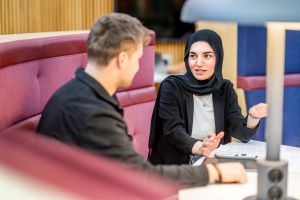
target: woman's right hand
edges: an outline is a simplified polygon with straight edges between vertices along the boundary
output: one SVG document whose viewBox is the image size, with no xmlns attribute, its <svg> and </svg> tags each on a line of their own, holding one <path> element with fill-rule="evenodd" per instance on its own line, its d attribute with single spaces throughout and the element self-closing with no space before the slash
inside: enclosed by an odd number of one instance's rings
<svg viewBox="0 0 300 200">
<path fill-rule="evenodd" d="M 211 154 L 210 153 L 218 147 L 221 140 L 224 136 L 224 132 L 222 131 L 217 135 L 214 133 L 209 133 L 207 137 L 204 140 L 202 144 L 202 146 L 199 153 L 204 156 L 207 157 Z"/>
<path fill-rule="evenodd" d="M 220 142 L 220 140 L 224 137 L 224 133 L 222 130 L 216 137 L 216 134 L 214 133 L 209 133 L 207 137 L 202 141 L 204 142 L 198 141 L 194 144 L 194 145 L 192 149 L 192 154 L 197 155 L 202 155 L 206 157 L 208 157 L 213 150 L 217 148 Z"/>
</svg>

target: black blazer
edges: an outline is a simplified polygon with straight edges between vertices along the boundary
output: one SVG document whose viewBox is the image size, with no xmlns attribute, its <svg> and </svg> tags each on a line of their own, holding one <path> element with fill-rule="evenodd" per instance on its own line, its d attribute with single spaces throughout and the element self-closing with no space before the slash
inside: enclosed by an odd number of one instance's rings
<svg viewBox="0 0 300 200">
<path fill-rule="evenodd" d="M 193 110 L 194 112 L 193 94 L 185 90 L 176 78 L 168 77 L 161 83 L 152 117 L 149 145 L 149 150 L 150 148 L 148 159 L 154 164 L 185 164 L 189 162 L 189 157 L 192 153 L 192 148 L 197 140 L 191 137 L 191 135 L 193 124 Z M 232 83 L 228 80 L 224 80 L 222 87 L 217 91 L 213 93 L 213 101 L 215 121 L 216 133 L 224 131 L 225 135 L 221 142 L 223 144 L 231 142 L 231 137 L 234 137 L 246 143 L 254 134 L 257 128 L 251 129 L 246 127 L 247 118 L 242 117 L 240 106 L 238 104 L 238 99 Z"/>
</svg>

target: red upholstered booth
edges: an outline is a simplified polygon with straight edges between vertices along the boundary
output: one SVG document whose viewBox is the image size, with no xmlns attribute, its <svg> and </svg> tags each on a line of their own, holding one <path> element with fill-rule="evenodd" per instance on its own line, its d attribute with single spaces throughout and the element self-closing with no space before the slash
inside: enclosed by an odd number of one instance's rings
<svg viewBox="0 0 300 200">
<path fill-rule="evenodd" d="M 85 199 L 163 199 L 176 196 L 179 186 L 136 171 L 132 172 L 125 165 L 88 153 L 84 150 L 72 147 L 46 137 L 34 134 L 42 111 L 49 98 L 57 88 L 72 78 L 76 69 L 80 66 L 84 67 L 87 61 L 86 48 L 87 33 L 83 34 L 75 34 L 35 39 L 29 39 L 0 43 L 0 108 L 1 112 L 0 119 L 0 167 L 5 166 L 34 178 Z M 124 114 L 135 148 L 146 158 L 148 151 L 148 142 L 151 116 L 156 95 L 154 84 L 154 33 L 152 33 L 152 40 L 150 44 L 144 47 L 144 54 L 140 61 L 140 68 L 131 86 L 117 91 L 117 95 L 124 109 Z"/>
<path fill-rule="evenodd" d="M 0 131 L 4 134 L 16 134 L 22 130 L 22 133 L 28 132 L 27 136 L 31 138 L 34 133 L 42 111 L 49 98 L 57 88 L 69 80 L 74 77 L 74 73 L 76 68 L 85 66 L 87 61 L 86 48 L 86 43 L 87 33 L 83 34 L 77 34 L 21 40 L 17 41 L 0 43 L 0 108 L 1 112 L 0 119 Z M 151 116 L 156 94 L 154 84 L 154 54 L 155 36 L 152 32 L 152 39 L 149 45 L 144 47 L 144 54 L 140 61 L 140 69 L 130 87 L 119 90 L 117 95 L 124 109 L 124 113 L 125 119 L 128 124 L 129 131 L 133 136 L 133 143 L 137 150 L 146 158 L 148 151 L 148 142 Z"/>
<path fill-rule="evenodd" d="M 33 141 L 24 139 L 25 135 L 8 134 L 0 137 L 0 185 L 5 186 L 6 183 L 4 179 L 5 176 L 1 176 L 3 167 L 8 168 L 15 173 L 15 176 L 20 175 L 20 180 L 27 178 L 28 186 L 33 180 L 39 184 L 33 190 L 29 190 L 29 198 L 22 188 L 20 193 L 19 191 L 18 184 L 12 188 L 10 192 L 0 193 L 0 199 L 12 199 L 4 195 L 8 193 L 22 194 L 26 196 L 11 195 L 16 199 L 54 199 L 65 199 L 65 196 L 61 196 L 57 194 L 53 197 L 53 189 L 57 189 L 64 194 L 71 195 L 77 199 L 115 199 L 130 200 L 147 199 L 151 200 L 156 199 L 177 199 L 177 192 L 180 187 L 176 183 L 161 179 L 155 176 L 151 176 L 143 172 L 135 170 L 134 171 L 124 164 L 91 154 L 79 148 L 69 146 L 54 140 L 40 136 L 35 137 Z M 49 188 L 50 193 L 40 194 L 41 188 Z M 9 189 L 8 186 L 3 188 Z"/>
</svg>

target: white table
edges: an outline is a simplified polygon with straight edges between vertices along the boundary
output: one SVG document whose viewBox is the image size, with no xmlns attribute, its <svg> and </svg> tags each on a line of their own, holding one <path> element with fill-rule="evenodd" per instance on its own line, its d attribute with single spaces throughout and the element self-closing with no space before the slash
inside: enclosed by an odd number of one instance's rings
<svg viewBox="0 0 300 200">
<path fill-rule="evenodd" d="M 180 200 L 187 200 L 198 199 L 221 200 L 240 200 L 248 196 L 255 195 L 257 192 L 257 172 L 247 172 L 248 183 L 242 184 L 214 184 L 203 187 L 198 187 L 180 190 L 178 196 Z M 300 148 L 282 145 L 281 146 L 281 160 L 287 160 L 289 164 L 288 183 L 288 196 L 295 198 L 300 199 L 300 191 L 299 187 L 300 183 Z M 261 149 L 267 145 L 263 142 L 255 141 L 251 141 L 242 145 L 248 145 L 257 147 Z M 241 145 L 241 142 L 233 142 L 228 145 Z M 260 153 L 265 154 L 265 151 Z"/>
</svg>

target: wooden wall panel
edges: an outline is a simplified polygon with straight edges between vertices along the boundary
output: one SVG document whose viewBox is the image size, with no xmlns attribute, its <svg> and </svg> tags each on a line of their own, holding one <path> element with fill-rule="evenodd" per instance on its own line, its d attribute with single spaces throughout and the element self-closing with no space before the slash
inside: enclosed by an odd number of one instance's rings
<svg viewBox="0 0 300 200">
<path fill-rule="evenodd" d="M 158 41 L 156 44 L 156 52 L 160 53 L 164 53 L 169 54 L 173 57 L 172 58 L 173 63 L 176 63 L 183 62 L 184 53 L 185 41 L 177 41 L 163 42 Z"/>
<path fill-rule="evenodd" d="M 96 18 L 103 15 L 114 11 L 114 0 L 0 0 L 0 34 L 10 34 L 34 32 L 63 31 L 89 29 Z"/>
<path fill-rule="evenodd" d="M 0 3 L 0 18 L 1 16 L 0 23 L 0 33 L 3 34 L 7 34 L 14 31 L 17 32 L 23 32 L 27 31 L 26 25 L 26 19 L 28 18 L 27 5 L 27 0 L 1 0 Z M 13 13 L 15 14 L 10 14 Z"/>
<path fill-rule="evenodd" d="M 28 32 L 40 32 L 42 31 L 42 13 L 44 14 L 43 15 L 46 15 L 46 12 L 42 12 L 42 11 L 41 8 L 41 1 L 43 0 L 28 0 L 28 20 L 27 27 L 28 25 Z M 17 33 L 19 32 L 15 32 L 13 33 Z"/>
</svg>

